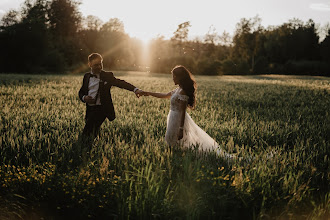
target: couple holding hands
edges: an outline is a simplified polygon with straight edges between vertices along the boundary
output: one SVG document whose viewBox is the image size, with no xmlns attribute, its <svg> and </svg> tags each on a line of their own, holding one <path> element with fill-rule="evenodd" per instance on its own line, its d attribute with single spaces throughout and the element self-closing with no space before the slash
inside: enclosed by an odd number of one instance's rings
<svg viewBox="0 0 330 220">
<path fill-rule="evenodd" d="M 102 123 L 107 118 L 111 121 L 115 119 L 115 113 L 110 90 L 112 86 L 114 86 L 134 92 L 137 97 L 144 96 L 152 96 L 158 98 L 165 98 L 170 99 L 170 110 L 167 119 L 167 127 L 165 136 L 165 140 L 169 146 L 173 146 L 178 145 L 184 147 L 198 146 L 200 151 L 214 151 L 220 156 L 231 159 L 233 155 L 227 153 L 204 131 L 195 123 L 186 111 L 187 108 L 194 109 L 196 100 L 196 83 L 190 71 L 181 65 L 176 66 L 171 70 L 174 84 L 179 86 L 175 89 L 167 93 L 146 92 L 139 89 L 126 81 L 116 78 L 112 72 L 103 71 L 103 59 L 101 55 L 97 53 L 93 53 L 88 56 L 88 64 L 91 70 L 84 75 L 82 87 L 79 91 L 79 98 L 86 103 L 86 107 L 85 126 L 83 132 L 84 137 L 90 136 L 95 137 L 99 130 Z"/>
</svg>

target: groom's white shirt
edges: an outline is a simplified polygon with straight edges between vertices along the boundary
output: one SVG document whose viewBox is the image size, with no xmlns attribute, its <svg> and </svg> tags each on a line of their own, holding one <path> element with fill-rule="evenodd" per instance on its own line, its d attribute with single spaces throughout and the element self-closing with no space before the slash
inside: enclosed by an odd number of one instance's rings
<svg viewBox="0 0 330 220">
<path fill-rule="evenodd" d="M 96 94 L 98 94 L 100 78 L 100 74 L 93 74 L 91 71 L 91 74 L 97 76 L 95 77 L 90 77 L 88 88 L 88 96 L 91 96 L 94 100 L 96 97 L 96 103 L 94 104 L 87 104 L 90 106 L 101 105 L 100 98 L 100 96 Z M 85 97 L 86 96 L 83 96 L 83 101 Z"/>
</svg>

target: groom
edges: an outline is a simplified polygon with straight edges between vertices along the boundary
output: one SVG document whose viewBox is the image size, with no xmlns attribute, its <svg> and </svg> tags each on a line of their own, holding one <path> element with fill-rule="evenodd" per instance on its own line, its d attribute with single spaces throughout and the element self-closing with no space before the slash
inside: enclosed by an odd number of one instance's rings
<svg viewBox="0 0 330 220">
<path fill-rule="evenodd" d="M 115 113 L 110 90 L 112 86 L 114 86 L 128 90 L 133 91 L 138 98 L 143 91 L 137 88 L 131 84 L 126 82 L 126 81 L 115 78 L 113 72 L 108 72 L 103 70 L 103 59 L 101 55 L 97 53 L 93 53 L 88 56 L 88 64 L 91 70 L 91 71 L 84 75 L 82 87 L 79 91 L 79 97 L 81 101 L 86 103 L 86 107 L 85 126 L 82 133 L 83 137 L 87 137 L 91 135 L 95 138 L 101 126 L 107 117 L 111 121 L 115 119 Z"/>
</svg>

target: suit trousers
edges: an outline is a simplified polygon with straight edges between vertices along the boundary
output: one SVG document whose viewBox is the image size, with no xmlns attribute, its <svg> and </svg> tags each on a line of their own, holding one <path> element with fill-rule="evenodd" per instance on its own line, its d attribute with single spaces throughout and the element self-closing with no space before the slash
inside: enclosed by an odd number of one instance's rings
<svg viewBox="0 0 330 220">
<path fill-rule="evenodd" d="M 106 115 L 104 110 L 102 106 L 101 105 L 98 105 L 94 106 L 89 106 L 87 112 L 86 110 L 85 125 L 83 132 L 83 136 L 91 136 L 96 137 L 99 131 L 102 124 L 106 118 Z"/>
</svg>

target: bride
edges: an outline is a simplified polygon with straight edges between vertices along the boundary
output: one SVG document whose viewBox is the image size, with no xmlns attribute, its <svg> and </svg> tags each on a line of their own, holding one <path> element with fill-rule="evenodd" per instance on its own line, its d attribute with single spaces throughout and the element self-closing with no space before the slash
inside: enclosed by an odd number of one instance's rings
<svg viewBox="0 0 330 220">
<path fill-rule="evenodd" d="M 228 159 L 235 157 L 235 156 L 226 152 L 204 131 L 197 125 L 186 111 L 187 107 L 194 109 L 196 101 L 196 83 L 191 73 L 183 65 L 178 65 L 173 68 L 172 73 L 173 80 L 175 85 L 179 87 L 168 93 L 143 92 L 143 96 L 152 96 L 158 98 L 170 98 L 170 110 L 167 119 L 167 127 L 165 136 L 165 140 L 169 146 L 179 145 L 184 147 L 197 146 L 203 151 L 215 151 L 218 155 Z"/>
</svg>

